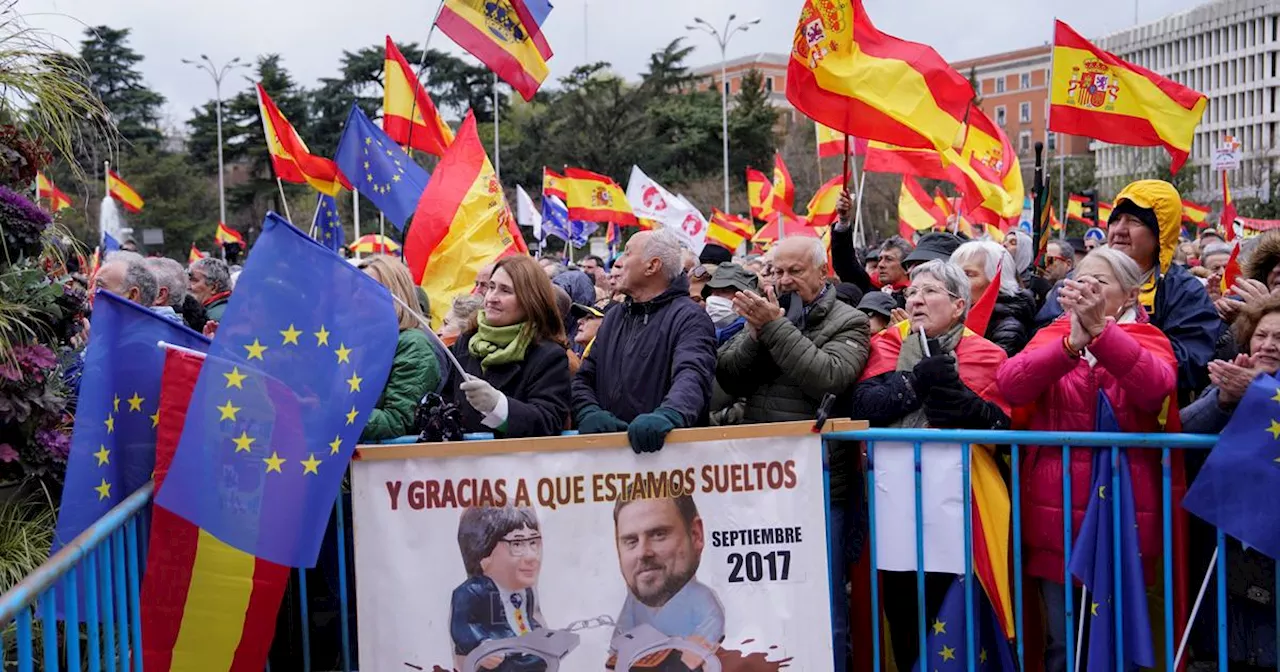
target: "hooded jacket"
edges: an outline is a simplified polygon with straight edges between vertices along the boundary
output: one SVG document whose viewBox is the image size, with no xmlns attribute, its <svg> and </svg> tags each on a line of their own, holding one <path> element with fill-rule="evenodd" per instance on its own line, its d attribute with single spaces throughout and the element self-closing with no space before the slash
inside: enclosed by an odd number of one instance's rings
<svg viewBox="0 0 1280 672">
<path fill-rule="evenodd" d="M 1002 349 L 1011 357 L 1020 352 L 1030 339 L 1033 330 L 1036 307 L 1035 297 L 1029 290 L 1020 289 L 1013 295 L 1000 294 L 993 309 L 990 321 L 984 336 Z"/>
<path fill-rule="evenodd" d="M 1225 327 L 1200 281 L 1182 266 L 1172 264 L 1181 231 L 1182 200 L 1175 188 L 1167 182 L 1156 180 L 1141 180 L 1128 185 L 1115 199 L 1116 206 L 1127 200 L 1138 207 L 1153 210 L 1159 223 L 1159 247 L 1153 296 L 1144 292 L 1142 299 L 1151 316 L 1150 322 L 1168 337 L 1178 364 L 1178 387 L 1181 399 L 1190 400 L 1191 394 L 1207 385 L 1207 364 L 1214 356 L 1216 344 Z M 1056 317 L 1064 314 L 1055 292 L 1049 297 L 1042 315 Z"/>
<path fill-rule="evenodd" d="M 1260 236 L 1252 253 L 1248 255 L 1241 265 L 1244 276 L 1267 285 L 1268 277 L 1277 264 L 1280 264 L 1280 231 L 1269 231 Z"/>
<path fill-rule="evenodd" d="M 682 416 L 686 427 L 705 424 L 716 364 L 716 339 L 714 326 L 707 314 L 689 297 L 687 280 L 682 276 L 660 295 L 645 303 L 629 300 L 609 308 L 599 329 L 593 346 L 572 383 L 572 405 L 575 416 L 585 407 L 596 404 L 628 424 L 637 416 L 664 407 L 674 410 Z"/>
</svg>

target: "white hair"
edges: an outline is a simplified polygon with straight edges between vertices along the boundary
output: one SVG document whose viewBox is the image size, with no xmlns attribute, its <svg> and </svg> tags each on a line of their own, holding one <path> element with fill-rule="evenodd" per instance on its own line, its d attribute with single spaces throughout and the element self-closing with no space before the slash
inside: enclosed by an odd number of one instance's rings
<svg viewBox="0 0 1280 672">
<path fill-rule="evenodd" d="M 1099 259 L 1109 266 L 1120 284 L 1122 290 L 1127 293 L 1139 287 L 1145 275 L 1135 261 L 1127 254 L 1111 248 L 1099 247 L 1090 252 L 1081 263 L 1081 265 L 1093 258 Z"/>
<path fill-rule="evenodd" d="M 919 276 L 927 275 L 941 282 L 948 293 L 955 297 L 964 301 L 964 310 L 960 317 L 962 323 L 966 318 L 972 302 L 970 298 L 971 294 L 969 281 L 963 270 L 956 264 L 935 259 L 917 266 L 910 271 L 910 278 L 913 283 Z"/>
<path fill-rule="evenodd" d="M 988 282 L 994 281 L 998 268 L 1000 273 L 999 285 L 1001 294 L 1009 296 L 1015 295 L 1020 287 L 1017 278 L 1017 271 L 1012 257 L 1004 247 L 992 241 L 969 241 L 957 248 L 950 257 L 950 262 L 962 268 L 971 263 L 980 265 Z"/>
<path fill-rule="evenodd" d="M 1016 229 L 1008 233 L 1015 236 L 1018 242 L 1016 250 L 1016 256 L 1012 258 L 1016 264 L 1016 272 L 1021 273 L 1031 267 L 1034 260 L 1035 250 L 1035 243 L 1032 237 L 1020 229 Z"/>
<path fill-rule="evenodd" d="M 168 305 L 172 307 L 181 306 L 188 292 L 188 279 L 186 270 L 181 263 L 167 257 L 153 257 L 145 259 L 144 263 L 156 278 L 159 286 L 168 289 Z"/>
<path fill-rule="evenodd" d="M 121 250 L 109 253 L 103 264 L 122 264 L 125 268 L 125 292 L 134 287 L 139 290 L 138 305 L 149 307 L 153 305 L 158 294 L 158 283 L 156 275 L 147 267 L 144 257 L 134 252 Z"/>
<path fill-rule="evenodd" d="M 667 229 L 660 229 L 653 232 L 643 248 L 642 261 L 656 258 L 661 262 L 663 271 L 668 281 L 673 282 L 684 273 L 682 254 L 683 249 L 680 238 L 672 231 Z"/>
</svg>

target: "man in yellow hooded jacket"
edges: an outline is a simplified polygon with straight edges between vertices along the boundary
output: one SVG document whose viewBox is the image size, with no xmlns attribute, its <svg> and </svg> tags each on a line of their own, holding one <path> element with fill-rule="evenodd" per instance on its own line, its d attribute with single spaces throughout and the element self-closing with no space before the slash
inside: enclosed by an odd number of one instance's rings
<svg viewBox="0 0 1280 672">
<path fill-rule="evenodd" d="M 1172 263 L 1180 236 L 1183 207 L 1179 192 L 1168 182 L 1157 180 L 1141 180 L 1130 184 L 1119 193 L 1108 221 L 1107 246 L 1129 255 L 1146 274 L 1139 300 L 1150 316 L 1151 322 L 1169 338 L 1178 362 L 1179 402 L 1186 403 L 1207 384 L 1207 364 L 1213 358 L 1217 341 L 1225 328 L 1202 284 L 1183 267 Z M 1047 298 L 1045 309 L 1056 316 L 1062 313 L 1055 292 Z"/>
</svg>

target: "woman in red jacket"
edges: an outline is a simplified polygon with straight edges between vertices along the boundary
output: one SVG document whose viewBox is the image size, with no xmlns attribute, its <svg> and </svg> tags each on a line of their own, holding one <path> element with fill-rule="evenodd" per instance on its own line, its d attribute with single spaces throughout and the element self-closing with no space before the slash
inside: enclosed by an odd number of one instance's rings
<svg viewBox="0 0 1280 672">
<path fill-rule="evenodd" d="M 997 383 L 1006 400 L 1014 407 L 1019 429 L 1047 431 L 1094 431 L 1099 391 L 1107 394 L 1122 432 L 1161 432 L 1165 413 L 1178 411 L 1167 406 L 1176 388 L 1175 360 L 1167 338 L 1147 322 L 1147 317 L 1137 298 L 1143 275 L 1127 254 L 1099 247 L 1078 264 L 1075 278 L 1066 280 L 1059 293 L 1065 312 L 1054 324 L 1042 330 L 1023 352 L 1007 361 L 997 373 Z M 1062 672 L 1065 668 L 1065 649 L 1073 633 L 1064 622 L 1063 511 L 1062 453 L 1059 447 L 1028 447 L 1021 472 L 1024 565 L 1028 574 L 1040 579 L 1049 633 L 1045 654 L 1046 672 Z M 1160 554 L 1160 458 L 1158 450 L 1131 450 L 1129 464 L 1146 580 L 1153 583 Z M 1074 448 L 1070 454 L 1072 530 L 1079 531 L 1090 498 L 1093 448 Z"/>
</svg>

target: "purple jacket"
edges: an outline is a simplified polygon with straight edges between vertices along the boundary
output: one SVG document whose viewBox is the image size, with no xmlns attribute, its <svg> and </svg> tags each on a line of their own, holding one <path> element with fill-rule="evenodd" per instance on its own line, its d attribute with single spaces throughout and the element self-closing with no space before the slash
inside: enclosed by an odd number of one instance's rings
<svg viewBox="0 0 1280 672">
<path fill-rule="evenodd" d="M 716 366 L 716 339 L 714 325 L 705 312 L 689 297 L 686 283 L 679 281 L 650 302 L 640 303 L 629 301 L 612 307 L 607 311 L 589 355 L 584 361 L 572 384 L 574 417 L 586 406 L 597 405 L 629 423 L 638 415 L 655 411 L 660 406 L 675 410 L 683 416 L 686 427 L 705 424 Z"/>
</svg>

